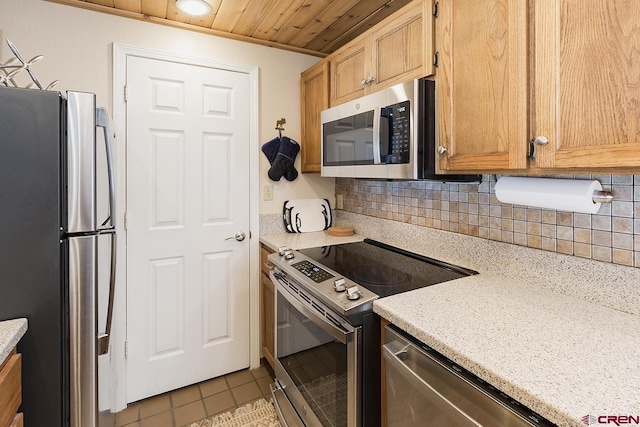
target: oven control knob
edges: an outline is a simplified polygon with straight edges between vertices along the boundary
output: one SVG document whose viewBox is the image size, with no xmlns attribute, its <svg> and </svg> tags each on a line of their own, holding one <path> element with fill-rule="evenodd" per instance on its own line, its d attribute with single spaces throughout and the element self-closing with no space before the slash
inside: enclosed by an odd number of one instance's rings
<svg viewBox="0 0 640 427">
<path fill-rule="evenodd" d="M 334 291 L 339 292 L 344 292 L 346 289 L 346 282 L 344 278 L 339 278 L 334 281 Z"/>
<path fill-rule="evenodd" d="M 357 284 L 353 286 L 346 289 L 347 293 L 347 299 L 352 300 L 357 300 L 359 299 L 361 295 L 360 293 Z"/>
<path fill-rule="evenodd" d="M 290 260 L 294 258 L 295 256 L 292 249 L 287 249 L 284 253 L 284 257 L 286 260 Z"/>
<path fill-rule="evenodd" d="M 278 248 L 278 253 L 281 257 L 285 255 L 285 252 L 289 249 L 285 246 L 282 246 Z"/>
</svg>

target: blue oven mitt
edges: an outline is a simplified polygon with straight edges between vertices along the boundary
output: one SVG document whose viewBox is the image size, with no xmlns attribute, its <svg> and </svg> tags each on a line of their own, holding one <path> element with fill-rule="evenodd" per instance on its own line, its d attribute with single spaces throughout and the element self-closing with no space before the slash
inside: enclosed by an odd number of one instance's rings
<svg viewBox="0 0 640 427">
<path fill-rule="evenodd" d="M 294 166 L 295 159 L 300 149 L 299 143 L 285 136 L 280 138 L 280 142 L 277 154 L 268 173 L 269 178 L 274 181 L 279 181 L 283 175 L 288 181 L 292 181 L 297 178 L 298 173 Z"/>
<path fill-rule="evenodd" d="M 281 140 L 280 136 L 273 139 L 263 144 L 261 149 L 269 161 L 270 165 L 272 165 L 276 158 L 279 148 Z"/>
</svg>

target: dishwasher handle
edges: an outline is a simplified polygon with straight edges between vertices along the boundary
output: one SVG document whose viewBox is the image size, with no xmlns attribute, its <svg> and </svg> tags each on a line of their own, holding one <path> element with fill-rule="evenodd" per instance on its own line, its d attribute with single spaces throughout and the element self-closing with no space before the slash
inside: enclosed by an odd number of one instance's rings
<svg viewBox="0 0 640 427">
<path fill-rule="evenodd" d="M 436 390 L 408 366 L 401 358 L 402 354 L 406 354 L 411 350 L 420 352 L 410 343 L 395 341 L 382 345 L 383 355 L 389 365 L 401 374 L 406 379 L 444 414 L 445 414 L 459 426 L 482 427 L 482 425 L 478 423 L 461 409 Z M 422 358 L 427 356 L 418 356 Z"/>
</svg>

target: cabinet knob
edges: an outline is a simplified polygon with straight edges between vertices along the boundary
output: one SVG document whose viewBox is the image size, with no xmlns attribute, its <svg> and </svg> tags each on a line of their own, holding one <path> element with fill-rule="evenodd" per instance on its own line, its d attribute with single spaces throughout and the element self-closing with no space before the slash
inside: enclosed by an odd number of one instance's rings
<svg viewBox="0 0 640 427">
<path fill-rule="evenodd" d="M 443 146 L 439 146 L 437 149 L 438 154 L 440 154 L 441 155 L 446 153 L 447 152 L 447 148 Z"/>
<path fill-rule="evenodd" d="M 538 136 L 533 139 L 533 140 L 529 142 L 528 152 L 528 156 L 530 160 L 535 160 L 536 156 L 537 147 L 540 146 L 544 146 L 548 144 L 549 140 L 544 136 Z"/>
<path fill-rule="evenodd" d="M 545 136 L 538 136 L 534 138 L 533 143 L 536 145 L 542 146 L 546 145 L 549 141 L 548 140 Z"/>
<path fill-rule="evenodd" d="M 365 85 L 370 84 L 375 81 L 375 78 L 371 76 L 369 76 L 361 80 L 361 85 Z"/>
</svg>

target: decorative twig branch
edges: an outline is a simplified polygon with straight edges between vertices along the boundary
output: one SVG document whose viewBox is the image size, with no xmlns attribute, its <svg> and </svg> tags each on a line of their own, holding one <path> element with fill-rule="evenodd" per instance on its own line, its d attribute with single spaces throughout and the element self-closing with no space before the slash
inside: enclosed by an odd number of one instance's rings
<svg viewBox="0 0 640 427">
<path fill-rule="evenodd" d="M 0 84 L 9 87 L 19 87 L 14 78 L 22 72 L 26 71 L 30 77 L 33 83 L 29 83 L 25 88 L 33 88 L 35 86 L 42 90 L 44 88 L 33 71 L 32 66 L 42 60 L 45 56 L 39 55 L 32 58 L 28 61 L 25 61 L 16 47 L 11 41 L 7 39 L 7 43 L 15 58 L 11 58 L 7 63 L 0 62 Z M 44 90 L 49 90 L 56 86 L 59 82 L 59 80 L 55 80 L 48 85 Z"/>
</svg>

